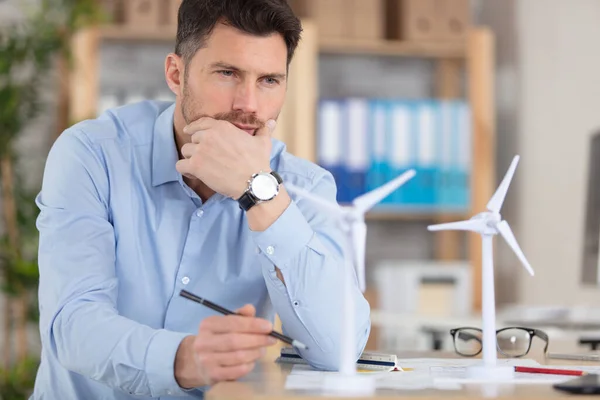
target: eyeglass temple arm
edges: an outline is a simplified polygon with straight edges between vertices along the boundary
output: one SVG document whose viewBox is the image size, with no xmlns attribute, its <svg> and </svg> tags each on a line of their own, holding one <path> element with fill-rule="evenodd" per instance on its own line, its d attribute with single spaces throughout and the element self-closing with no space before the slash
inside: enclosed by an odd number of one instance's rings
<svg viewBox="0 0 600 400">
<path fill-rule="evenodd" d="M 533 329 L 534 335 L 538 336 L 539 337 L 543 340 L 545 341 L 544 353 L 546 353 L 549 345 L 549 339 L 548 335 L 544 332 L 538 329 Z"/>
</svg>

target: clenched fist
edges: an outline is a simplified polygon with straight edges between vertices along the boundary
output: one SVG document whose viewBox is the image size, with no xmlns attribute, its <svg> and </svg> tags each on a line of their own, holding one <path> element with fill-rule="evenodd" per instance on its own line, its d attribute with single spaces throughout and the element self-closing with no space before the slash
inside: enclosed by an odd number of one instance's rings
<svg viewBox="0 0 600 400">
<path fill-rule="evenodd" d="M 192 176 L 200 180 L 212 190 L 225 196 L 237 199 L 243 194 L 247 187 L 247 182 L 254 173 L 270 171 L 271 136 L 276 124 L 274 120 L 270 120 L 253 135 L 224 120 L 219 120 L 208 117 L 203 117 L 184 128 L 184 133 L 191 136 L 191 142 L 182 146 L 181 152 L 184 159 L 177 161 L 176 169 L 184 176 Z"/>
</svg>

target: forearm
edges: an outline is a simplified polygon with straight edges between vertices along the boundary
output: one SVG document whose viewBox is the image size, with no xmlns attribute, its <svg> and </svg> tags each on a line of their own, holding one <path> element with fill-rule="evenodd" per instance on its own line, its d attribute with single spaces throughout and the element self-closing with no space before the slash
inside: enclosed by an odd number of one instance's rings
<svg viewBox="0 0 600 400">
<path fill-rule="evenodd" d="M 281 319 L 286 332 L 291 336 L 307 344 L 310 350 L 301 354 L 308 362 L 317 367 L 327 369 L 337 369 L 341 330 L 341 311 L 343 307 L 343 273 L 354 273 L 344 268 L 341 251 L 331 243 L 341 243 L 342 238 L 339 231 L 330 224 L 326 225 L 320 230 L 315 231 L 306 220 L 295 203 L 291 203 L 275 224 L 262 234 L 255 233 L 255 240 L 263 252 L 262 263 L 263 273 L 272 302 Z M 357 359 L 364 347 L 370 330 L 369 307 L 357 285 L 353 285 L 353 294 L 355 306 L 356 323 L 354 333 L 356 340 L 356 355 Z M 279 270 L 281 277 L 277 277 Z"/>
<path fill-rule="evenodd" d="M 280 217 L 290 204 L 291 199 L 283 186 L 281 186 L 280 193 L 271 201 L 259 204 L 253 207 L 248 211 L 247 216 L 249 228 L 253 231 L 264 231 L 267 229 Z M 285 285 L 285 280 L 280 270 L 276 266 L 276 274 L 278 279 Z"/>
<path fill-rule="evenodd" d="M 129 394 L 148 396 L 161 396 L 181 392 L 174 376 L 174 365 L 175 355 L 181 341 L 186 335 L 182 333 L 154 329 L 118 315 L 115 311 L 105 304 L 100 303 L 95 294 L 87 293 L 65 304 L 54 316 L 45 330 L 47 334 L 46 341 L 54 351 L 59 362 L 67 369 Z"/>
<path fill-rule="evenodd" d="M 275 309 L 281 320 L 286 334 L 304 343 L 309 347 L 309 351 L 300 351 L 301 355 L 313 366 L 321 369 L 334 370 L 338 368 L 340 345 L 343 326 L 342 316 L 344 308 L 343 299 L 343 275 L 345 271 L 340 266 L 344 264 L 336 257 L 318 254 L 311 250 L 299 255 L 295 264 L 281 270 L 285 285 L 277 277 L 272 267 L 265 266 L 263 269 L 270 297 Z M 369 306 L 361 292 L 355 287 L 352 294 L 354 305 L 355 325 L 353 333 L 356 347 L 355 354 L 357 360 L 364 348 L 370 331 Z"/>
</svg>

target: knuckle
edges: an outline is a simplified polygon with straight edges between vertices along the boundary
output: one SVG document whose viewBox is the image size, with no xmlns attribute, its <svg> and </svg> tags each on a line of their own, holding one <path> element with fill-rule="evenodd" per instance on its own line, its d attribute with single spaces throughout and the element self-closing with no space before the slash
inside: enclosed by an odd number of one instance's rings
<svg viewBox="0 0 600 400">
<path fill-rule="evenodd" d="M 201 340 L 197 337 L 196 337 L 192 346 L 193 350 L 197 353 L 201 353 L 204 349 L 204 340 Z"/>
<path fill-rule="evenodd" d="M 212 325 L 214 322 L 214 317 L 208 317 L 201 321 L 199 325 L 199 332 L 201 332 L 210 331 L 211 327 L 211 323 Z"/>
<path fill-rule="evenodd" d="M 240 347 L 240 340 L 238 336 L 236 335 L 228 335 L 227 340 L 227 345 L 232 349 L 236 349 Z"/>
<path fill-rule="evenodd" d="M 205 353 L 201 353 L 197 355 L 197 361 L 201 364 L 199 365 L 207 366 L 211 364 L 211 359 L 209 355 Z"/>
<path fill-rule="evenodd" d="M 240 364 L 244 363 L 246 358 L 246 354 L 245 352 L 241 350 L 236 350 L 238 351 L 234 351 L 232 357 L 232 361 L 236 363 L 234 364 Z"/>
</svg>

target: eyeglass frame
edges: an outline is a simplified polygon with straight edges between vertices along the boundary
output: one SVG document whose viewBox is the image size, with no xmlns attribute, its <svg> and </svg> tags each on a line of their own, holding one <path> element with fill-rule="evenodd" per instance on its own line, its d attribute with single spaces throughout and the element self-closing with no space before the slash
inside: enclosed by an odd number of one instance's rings
<svg viewBox="0 0 600 400">
<path fill-rule="evenodd" d="M 536 336 L 545 342 L 544 353 L 546 355 L 549 345 L 549 336 L 543 331 L 538 329 L 517 326 L 513 327 L 507 327 L 496 330 L 496 339 L 500 332 L 512 329 L 517 329 L 526 331 L 529 335 L 529 343 L 526 351 L 520 355 L 511 355 L 507 354 L 501 350 L 498 344 L 498 340 L 496 340 L 496 347 L 498 351 L 505 356 L 517 358 L 526 356 L 529 352 L 531 348 L 533 340 Z M 474 357 L 480 354 L 483 349 L 483 344 L 477 353 L 470 355 L 459 352 L 456 345 L 456 335 L 462 330 L 468 329 L 483 332 L 481 328 L 469 327 L 462 327 L 449 330 L 453 340 L 453 345 L 456 353 L 465 357 Z M 479 337 L 475 339 L 479 341 Z"/>
</svg>

